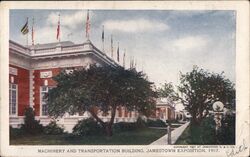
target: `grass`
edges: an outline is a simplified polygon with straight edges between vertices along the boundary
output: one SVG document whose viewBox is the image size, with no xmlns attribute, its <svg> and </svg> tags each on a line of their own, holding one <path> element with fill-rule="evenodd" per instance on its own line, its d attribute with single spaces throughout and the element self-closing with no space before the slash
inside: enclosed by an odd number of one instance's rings
<svg viewBox="0 0 250 157">
<path fill-rule="evenodd" d="M 190 125 L 188 126 L 187 127 L 182 134 L 178 139 L 175 144 L 176 145 L 187 145 L 191 144 L 191 140 L 190 129 Z"/>
<path fill-rule="evenodd" d="M 149 128 L 145 128 L 145 129 L 136 130 L 132 131 L 127 131 L 114 134 L 112 137 L 100 136 L 94 136 L 80 137 L 72 136 L 71 134 L 53 135 L 25 135 L 10 139 L 10 145 L 147 145 L 151 143 L 159 138 L 165 134 L 166 134 L 166 130 L 154 129 Z"/>
<path fill-rule="evenodd" d="M 206 126 L 197 126 L 190 124 L 184 131 L 175 144 L 178 145 L 193 145 L 216 144 L 215 141 L 215 135 L 213 134 L 213 130 L 209 130 L 208 128 L 203 128 Z"/>
</svg>

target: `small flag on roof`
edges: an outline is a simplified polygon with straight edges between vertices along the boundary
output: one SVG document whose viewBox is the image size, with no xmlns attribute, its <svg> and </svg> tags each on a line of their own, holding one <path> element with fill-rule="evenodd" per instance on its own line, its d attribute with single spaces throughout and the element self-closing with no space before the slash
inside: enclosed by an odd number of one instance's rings
<svg viewBox="0 0 250 157">
<path fill-rule="evenodd" d="M 104 42 L 104 26 L 103 24 L 102 35 L 102 42 Z"/>
<path fill-rule="evenodd" d="M 27 34 L 29 32 L 28 23 L 28 17 L 27 20 L 24 26 L 22 27 L 21 32 L 23 35 Z"/>
</svg>

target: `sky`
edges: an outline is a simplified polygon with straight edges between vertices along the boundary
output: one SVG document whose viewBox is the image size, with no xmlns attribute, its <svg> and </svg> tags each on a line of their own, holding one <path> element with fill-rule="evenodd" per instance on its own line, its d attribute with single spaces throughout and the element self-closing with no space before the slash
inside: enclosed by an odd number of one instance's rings
<svg viewBox="0 0 250 157">
<path fill-rule="evenodd" d="M 235 83 L 235 42 L 236 16 L 234 11 L 220 11 L 184 10 L 180 11 L 174 10 L 90 10 L 90 39 L 95 46 L 102 50 L 102 26 L 104 26 L 105 42 L 105 52 L 110 56 L 111 46 L 110 39 L 112 33 L 114 42 L 114 52 L 116 52 L 119 41 L 120 57 L 126 51 L 126 65 L 128 68 L 131 58 L 135 58 L 137 65 L 137 70 L 143 70 L 147 75 L 150 81 L 154 82 L 158 88 L 165 82 L 171 82 L 175 85 L 178 85 L 180 72 L 185 73 L 191 71 L 194 65 L 212 72 L 220 73 L 224 72 L 225 77 Z M 29 20 L 29 27 L 31 30 L 32 22 L 32 18 L 34 18 L 35 44 L 40 43 L 57 42 L 56 37 L 56 32 L 58 20 L 58 15 L 60 12 L 61 34 L 61 41 L 71 41 L 75 43 L 82 43 L 86 41 L 85 32 L 86 10 L 10 10 L 10 40 L 26 45 L 26 36 L 22 35 L 20 31 L 28 16 Z M 29 44 L 31 44 L 31 32 L 29 35 Z"/>
</svg>

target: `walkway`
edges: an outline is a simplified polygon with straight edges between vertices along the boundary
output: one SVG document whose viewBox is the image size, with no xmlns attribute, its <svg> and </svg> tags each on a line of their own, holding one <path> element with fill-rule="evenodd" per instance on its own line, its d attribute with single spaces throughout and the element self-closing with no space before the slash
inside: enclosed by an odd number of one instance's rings
<svg viewBox="0 0 250 157">
<path fill-rule="evenodd" d="M 172 144 L 174 144 L 183 132 L 187 127 L 188 126 L 190 122 L 188 122 L 186 123 L 172 131 L 171 134 Z M 167 134 L 163 136 L 157 140 L 150 144 L 153 145 L 167 145 L 167 137 L 168 135 Z"/>
</svg>

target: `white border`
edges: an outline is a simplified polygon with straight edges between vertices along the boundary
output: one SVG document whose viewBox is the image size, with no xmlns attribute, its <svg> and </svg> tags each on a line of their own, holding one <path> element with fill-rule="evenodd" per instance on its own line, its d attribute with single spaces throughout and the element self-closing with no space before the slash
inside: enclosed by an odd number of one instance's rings
<svg viewBox="0 0 250 157">
<path fill-rule="evenodd" d="M 125 9 L 148 10 L 146 9 L 155 10 L 153 9 L 166 10 L 237 10 L 236 41 L 236 102 L 237 106 L 236 115 L 237 113 L 236 124 L 236 145 L 234 149 L 237 150 L 243 143 L 248 149 L 234 156 L 249 156 L 249 2 L 245 1 L 175 1 L 122 1 L 118 2 L 110 1 L 105 2 L 103 1 L 95 1 L 91 2 L 87 1 L 79 2 L 61 2 L 57 1 L 51 2 L 1 2 L 0 5 L 0 34 L 1 41 L 0 50 L 0 61 L 1 75 L 0 79 L 1 95 L 0 99 L 1 103 L 1 128 L 0 135 L 1 133 L 0 155 L 5 156 L 95 156 L 99 155 L 106 156 L 180 156 L 210 156 L 208 157 L 227 156 L 225 151 L 229 151 L 232 149 L 227 147 L 225 148 L 221 147 L 219 152 L 211 153 L 144 153 L 140 154 L 136 153 L 125 154 L 125 153 L 118 154 L 114 153 L 105 153 L 101 154 L 97 153 L 65 153 L 61 154 L 51 153 L 37 153 L 37 149 L 46 148 L 75 149 L 102 148 L 106 149 L 117 148 L 141 148 L 145 149 L 150 148 L 160 148 L 164 149 L 169 148 L 174 148 L 174 146 L 108 146 L 85 146 L 81 145 L 63 146 L 9 146 L 9 137 L 8 104 L 8 92 L 5 91 L 8 89 L 8 78 L 9 70 L 8 66 L 9 62 L 8 54 L 9 24 L 9 9 L 87 9 Z"/>
</svg>

